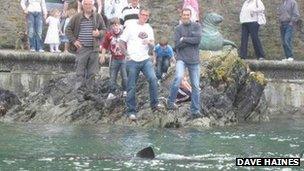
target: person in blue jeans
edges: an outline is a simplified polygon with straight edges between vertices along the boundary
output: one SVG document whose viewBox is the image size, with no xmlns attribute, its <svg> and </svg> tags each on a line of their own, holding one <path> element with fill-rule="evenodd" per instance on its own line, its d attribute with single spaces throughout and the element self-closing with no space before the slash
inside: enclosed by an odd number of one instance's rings
<svg viewBox="0 0 304 171">
<path fill-rule="evenodd" d="M 138 79 L 139 73 L 142 72 L 148 81 L 149 83 L 150 106 L 153 112 L 160 109 L 158 98 L 158 91 L 157 80 L 153 66 L 151 58 L 149 55 L 149 51 L 153 50 L 154 40 L 154 35 L 152 27 L 147 23 L 150 13 L 148 9 L 142 8 L 139 13 L 139 19 L 136 23 L 128 25 L 124 30 L 120 38 L 122 47 L 127 49 L 128 58 L 127 63 L 127 71 L 128 75 L 127 88 L 127 95 L 126 99 L 127 111 L 128 118 L 132 120 L 137 120 L 136 112 L 137 114 L 136 99 L 135 95 L 136 93 L 136 83 Z"/>
<path fill-rule="evenodd" d="M 300 16 L 297 2 L 294 0 L 282 0 L 282 1 L 278 9 L 278 17 L 280 22 L 280 26 L 281 38 L 283 48 L 286 58 L 282 60 L 284 61 L 293 61 L 294 59 L 293 49 L 292 44 L 294 32 L 294 28 Z"/>
<path fill-rule="evenodd" d="M 181 21 L 182 23 L 175 28 L 174 38 L 176 55 L 176 70 L 175 77 L 171 86 L 169 96 L 167 100 L 167 110 L 174 110 L 178 108 L 175 103 L 179 88 L 182 80 L 184 76 L 185 68 L 187 68 L 189 73 L 190 81 L 192 90 L 191 97 L 191 103 L 190 110 L 191 114 L 188 119 L 195 119 L 203 116 L 200 113 L 201 106 L 200 101 L 200 85 L 199 87 L 200 79 L 200 64 L 199 49 L 199 45 L 201 38 L 201 27 L 199 23 L 193 22 L 190 21 L 191 15 L 191 10 L 187 8 L 183 8 L 181 12 Z"/>
<path fill-rule="evenodd" d="M 45 20 L 47 16 L 47 12 L 45 0 L 21 0 L 20 4 L 24 12 L 27 16 L 28 34 L 30 47 L 30 51 L 34 52 L 36 51 L 40 52 L 44 52 L 43 47 L 42 37 L 43 21 L 43 16 Z"/>
<path fill-rule="evenodd" d="M 110 92 L 107 98 L 108 99 L 115 99 L 116 97 L 114 91 L 115 93 L 116 87 L 116 81 L 118 74 L 119 71 L 120 73 L 122 82 L 121 84 L 123 92 L 123 96 L 124 98 L 127 94 L 126 90 L 127 80 L 126 63 L 125 56 L 119 46 L 119 38 L 122 33 L 122 26 L 120 22 L 119 18 L 115 17 L 110 20 L 110 26 L 109 31 L 107 31 L 104 37 L 101 46 L 100 64 L 104 63 L 106 51 L 108 50 L 111 52 L 110 69 L 110 81 L 111 85 L 110 88 Z"/>
<path fill-rule="evenodd" d="M 174 55 L 172 47 L 169 44 L 168 46 L 168 42 L 167 38 L 163 38 L 165 37 L 161 38 L 159 44 L 156 45 L 154 49 L 156 61 L 156 75 L 159 81 L 160 80 L 161 80 L 163 76 L 163 74 L 166 74 L 170 65 L 170 59 L 173 63 L 174 60 L 173 55 Z"/>
</svg>

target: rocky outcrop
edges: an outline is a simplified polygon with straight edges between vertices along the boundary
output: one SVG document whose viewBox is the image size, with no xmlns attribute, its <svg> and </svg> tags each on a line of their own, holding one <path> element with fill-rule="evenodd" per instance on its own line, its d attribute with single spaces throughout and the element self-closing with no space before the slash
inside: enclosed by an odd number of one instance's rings
<svg viewBox="0 0 304 171">
<path fill-rule="evenodd" d="M 88 87 L 80 94 L 73 90 L 75 83 L 75 75 L 71 75 L 49 81 L 38 93 L 32 93 L 29 97 L 22 99 L 23 103 L 9 111 L 1 120 L 6 121 L 34 122 L 53 123 L 97 124 L 107 123 L 107 124 L 130 125 L 145 127 L 182 127 L 187 126 L 200 127 L 221 126 L 235 124 L 239 122 L 264 121 L 268 119 L 266 106 L 262 94 L 266 84 L 265 79 L 261 73 L 255 73 L 251 72 L 246 64 L 237 56 L 236 51 L 228 49 L 216 55 L 208 51 L 201 53 L 202 58 L 201 83 L 202 109 L 204 117 L 196 119 L 192 121 L 188 121 L 190 102 L 182 103 L 177 111 L 170 111 L 164 110 L 153 113 L 150 109 L 149 102 L 148 84 L 144 77 L 140 75 L 137 86 L 138 122 L 132 122 L 125 117 L 125 103 L 118 86 L 116 94 L 118 98 L 111 100 L 106 100 L 109 90 L 109 80 L 102 75 L 96 78 L 92 86 Z M 164 105 L 174 73 L 174 68 L 170 68 L 169 73 L 159 87 L 160 102 Z"/>
<path fill-rule="evenodd" d="M 7 112 L 9 110 L 14 106 L 16 105 L 20 105 L 21 103 L 18 98 L 13 92 L 6 90 L 5 90 L 0 87 L 0 116 L 4 116 Z"/>
</svg>

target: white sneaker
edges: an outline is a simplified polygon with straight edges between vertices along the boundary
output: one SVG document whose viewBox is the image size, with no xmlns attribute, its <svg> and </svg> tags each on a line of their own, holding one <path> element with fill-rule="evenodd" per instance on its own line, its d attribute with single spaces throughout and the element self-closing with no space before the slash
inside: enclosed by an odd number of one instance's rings
<svg viewBox="0 0 304 171">
<path fill-rule="evenodd" d="M 158 80 L 157 82 L 158 86 L 161 86 L 161 80 Z"/>
<path fill-rule="evenodd" d="M 127 91 L 123 91 L 123 97 L 126 97 L 127 95 Z"/>
<path fill-rule="evenodd" d="M 41 53 L 45 51 L 42 49 L 40 49 L 39 52 L 41 52 Z"/>
<path fill-rule="evenodd" d="M 137 119 L 137 118 L 134 114 L 130 114 L 132 115 L 129 115 L 129 119 L 132 121 L 136 121 Z"/>
<path fill-rule="evenodd" d="M 286 62 L 288 60 L 285 58 L 281 60 L 283 61 L 281 62 Z"/>
<path fill-rule="evenodd" d="M 111 100 L 116 98 L 116 96 L 114 94 L 110 93 L 109 94 L 107 98 L 107 100 Z"/>
<path fill-rule="evenodd" d="M 36 50 L 34 49 L 30 49 L 30 52 L 36 52 Z"/>
<path fill-rule="evenodd" d="M 294 58 L 290 57 L 286 60 L 290 62 L 294 60 Z"/>
</svg>

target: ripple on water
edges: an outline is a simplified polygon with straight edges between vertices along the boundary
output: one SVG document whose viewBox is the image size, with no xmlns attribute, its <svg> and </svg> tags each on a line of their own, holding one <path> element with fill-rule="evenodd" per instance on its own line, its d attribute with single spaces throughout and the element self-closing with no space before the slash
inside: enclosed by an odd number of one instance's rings
<svg viewBox="0 0 304 171">
<path fill-rule="evenodd" d="M 299 146 L 301 145 L 295 144 L 289 144 L 291 148 L 301 147 Z"/>
<path fill-rule="evenodd" d="M 16 163 L 16 161 L 10 160 L 3 160 L 3 162 L 9 165 Z"/>
<path fill-rule="evenodd" d="M 50 162 L 54 160 L 56 158 L 46 157 L 44 158 L 38 159 L 38 161 L 46 161 Z"/>
<path fill-rule="evenodd" d="M 232 135 L 234 136 L 220 136 L 221 139 L 240 139 L 240 136 L 236 135 Z"/>
</svg>

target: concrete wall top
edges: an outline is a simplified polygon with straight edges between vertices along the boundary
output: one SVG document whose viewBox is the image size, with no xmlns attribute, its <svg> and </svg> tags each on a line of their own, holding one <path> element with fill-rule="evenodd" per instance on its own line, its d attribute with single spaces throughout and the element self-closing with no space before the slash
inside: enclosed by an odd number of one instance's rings
<svg viewBox="0 0 304 171">
<path fill-rule="evenodd" d="M 304 78 L 304 62 L 302 61 L 296 61 L 288 62 L 276 60 L 245 60 L 245 61 L 249 66 L 251 70 L 256 71 L 260 71 L 265 74 L 266 78 L 269 79 L 278 79 L 283 80 L 281 79 L 290 80 L 303 80 Z"/>
<path fill-rule="evenodd" d="M 45 72 L 55 72 L 64 73 L 71 72 L 75 71 L 75 54 L 57 53 L 52 53 L 46 52 L 42 53 L 34 52 L 23 51 L 5 50 L 0 50 L 0 72 L 26 71 Z M 265 74 L 266 78 L 274 80 L 277 79 L 284 80 L 304 80 L 304 61 L 299 61 L 285 62 L 277 60 L 262 60 L 264 61 L 256 60 L 244 60 L 249 66 L 251 70 L 256 71 L 260 71 Z"/>
<path fill-rule="evenodd" d="M 0 50 L 0 71 L 2 72 L 6 72 L 28 70 L 40 72 L 56 71 L 59 72 L 70 72 L 74 71 L 75 63 L 75 55 L 71 54 L 61 53 L 55 53 L 43 52 L 43 53 L 23 51 L 5 50 Z"/>
</svg>

